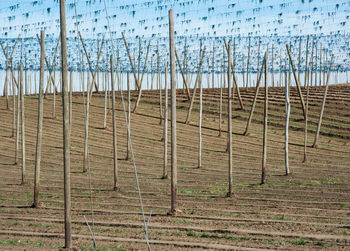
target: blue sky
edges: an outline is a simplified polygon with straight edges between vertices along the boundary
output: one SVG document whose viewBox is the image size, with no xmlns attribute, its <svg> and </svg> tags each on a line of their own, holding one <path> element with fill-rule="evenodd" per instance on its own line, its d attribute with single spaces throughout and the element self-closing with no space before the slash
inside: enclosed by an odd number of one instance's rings
<svg viewBox="0 0 350 251">
<path fill-rule="evenodd" d="M 175 13 L 177 35 L 222 36 L 262 36 L 279 35 L 330 34 L 338 32 L 348 32 L 350 27 L 350 1 L 318 0 L 243 0 L 239 1 L 217 0 L 159 0 L 155 1 L 149 0 L 134 1 L 120 0 L 105 0 L 112 30 L 118 34 L 123 31 L 130 37 L 142 36 L 146 38 L 154 36 L 159 37 L 166 35 L 168 18 L 167 13 L 168 9 L 173 8 Z M 33 37 L 42 28 L 46 29 L 46 33 L 56 36 L 59 28 L 59 4 L 57 0 L 30 0 L 16 1 L 2 0 L 0 4 L 1 23 L 0 28 L 1 37 L 15 38 L 21 32 L 23 37 Z M 68 35 L 74 37 L 76 29 L 74 25 L 76 19 L 75 10 L 77 11 L 81 31 L 85 38 L 92 38 L 101 37 L 106 31 L 107 24 L 104 0 L 66 0 L 67 12 Z"/>
<path fill-rule="evenodd" d="M 178 50 L 182 52 L 185 40 L 180 36 L 186 36 L 188 40 L 190 62 L 194 68 L 198 59 L 199 37 L 207 38 L 204 42 L 210 52 L 213 39 L 215 37 L 217 47 L 222 47 L 222 37 L 232 38 L 237 36 L 237 67 L 243 69 L 243 62 L 246 61 L 248 37 L 252 37 L 251 59 L 252 69 L 256 63 L 257 55 L 258 36 L 262 38 L 261 51 L 266 49 L 267 44 L 275 44 L 274 56 L 278 57 L 281 51 L 285 49 L 285 43 L 292 42 L 292 52 L 296 57 L 299 36 L 302 37 L 302 50 L 304 55 L 307 34 L 315 35 L 320 46 L 336 58 L 335 63 L 349 68 L 349 59 L 350 1 L 314 0 L 242 0 L 238 1 L 222 0 L 132 0 L 66 0 L 67 18 L 67 34 L 69 38 L 76 38 L 76 20 L 79 24 L 78 28 L 86 42 L 92 61 L 96 60 L 97 39 L 101 39 L 105 35 L 109 39 L 107 17 L 110 23 L 110 29 L 118 46 L 124 67 L 128 65 L 124 45 L 121 39 L 121 32 L 125 33 L 131 48 L 132 53 L 136 55 L 138 48 L 138 35 L 143 39 L 142 46 L 146 46 L 147 40 L 152 39 L 151 58 L 155 59 L 156 41 L 160 40 L 161 55 L 166 55 L 167 51 L 168 21 L 168 10 L 173 7 L 175 15 L 175 27 Z M 39 48 L 35 37 L 43 28 L 47 36 L 47 54 L 53 53 L 59 33 L 59 0 L 27 0 L 19 1 L 1 0 L 0 5 L 0 30 L 1 38 L 8 39 L 9 45 L 14 42 L 9 39 L 16 38 L 20 33 L 25 39 L 23 49 L 28 56 L 28 61 L 35 65 L 39 54 Z M 71 65 L 77 65 L 79 58 L 77 51 L 77 44 L 71 39 L 69 46 Z M 15 52 L 15 62 L 20 56 L 20 49 Z M 216 53 L 219 61 L 221 49 Z M 106 3 L 108 15 L 105 10 Z"/>
</svg>

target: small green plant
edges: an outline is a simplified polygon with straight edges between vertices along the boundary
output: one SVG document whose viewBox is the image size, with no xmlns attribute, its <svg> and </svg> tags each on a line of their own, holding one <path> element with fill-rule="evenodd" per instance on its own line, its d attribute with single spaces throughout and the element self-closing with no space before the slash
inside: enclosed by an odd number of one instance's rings
<svg viewBox="0 0 350 251">
<path fill-rule="evenodd" d="M 196 233 L 192 232 L 194 231 L 188 230 L 186 234 L 188 235 L 186 236 L 192 237 L 196 237 Z"/>
<path fill-rule="evenodd" d="M 119 228 L 115 228 L 114 231 L 116 233 L 122 233 L 123 231 L 123 230 Z"/>
<path fill-rule="evenodd" d="M 317 246 L 324 247 L 325 246 L 323 242 L 319 241 L 318 241 L 314 244 Z"/>
<path fill-rule="evenodd" d="M 0 240 L 0 244 L 11 245 L 16 245 L 20 244 L 21 240 L 20 240 L 16 238 L 14 239 Z"/>
<path fill-rule="evenodd" d="M 39 223 L 31 222 L 29 222 L 28 225 L 29 226 L 39 227 L 41 225 Z"/>
<path fill-rule="evenodd" d="M 201 233 L 200 237 L 203 238 L 210 238 L 210 235 L 208 233 L 204 232 L 202 233 Z"/>
<path fill-rule="evenodd" d="M 305 245 L 306 243 L 307 242 L 303 239 L 300 238 L 292 241 L 291 240 L 291 244 L 296 245 Z"/>
<path fill-rule="evenodd" d="M 176 236 L 180 236 L 178 237 L 182 236 L 182 233 L 178 231 L 176 232 L 175 232 L 171 235 Z"/>
</svg>

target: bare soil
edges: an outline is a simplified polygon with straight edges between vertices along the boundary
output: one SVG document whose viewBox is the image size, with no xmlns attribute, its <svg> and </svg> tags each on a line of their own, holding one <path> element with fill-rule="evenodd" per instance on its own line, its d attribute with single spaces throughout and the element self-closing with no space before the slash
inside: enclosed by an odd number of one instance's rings
<svg viewBox="0 0 350 251">
<path fill-rule="evenodd" d="M 269 119 L 267 173 L 267 184 L 259 186 L 262 156 L 263 88 L 261 88 L 249 136 L 242 136 L 256 88 L 241 89 L 245 110 L 240 110 L 238 101 L 235 97 L 233 108 L 233 156 L 234 198 L 225 197 L 228 187 L 226 142 L 227 138 L 227 92 L 224 91 L 223 124 L 223 135 L 218 137 L 219 109 L 219 89 L 204 89 L 203 154 L 202 169 L 197 169 L 198 143 L 198 102 L 194 107 L 189 126 L 184 124 L 188 106 L 184 92 L 178 89 L 178 206 L 181 211 L 175 216 L 167 216 L 170 206 L 170 178 L 161 180 L 163 164 L 163 125 L 159 125 L 159 91 L 144 91 L 137 113 L 131 115 L 131 133 L 146 222 L 152 210 L 148 231 L 151 250 L 259 250 L 270 249 L 293 250 L 350 250 L 350 149 L 348 141 L 350 137 L 350 85 L 332 85 L 329 89 L 321 131 L 319 146 L 316 150 L 312 146 L 323 95 L 324 87 L 312 87 L 310 97 L 310 115 L 308 141 L 308 161 L 303 163 L 304 122 L 296 88 L 291 88 L 291 123 L 289 148 L 291 176 L 284 176 L 284 90 L 280 88 L 269 88 Z M 126 129 L 120 92 L 117 96 L 117 110 L 119 191 L 113 191 L 113 164 L 111 115 L 108 115 L 108 128 L 103 130 L 103 93 L 94 93 L 90 110 L 89 135 L 90 170 L 83 174 L 84 126 L 83 99 L 80 93 L 74 93 L 73 98 L 73 123 L 71 144 L 72 182 L 72 219 L 73 245 L 76 250 L 93 250 L 91 235 L 83 219 L 84 214 L 94 230 L 98 247 L 102 250 L 146 250 L 143 222 L 132 160 L 126 160 Z M 40 193 L 40 208 L 32 208 L 37 116 L 37 96 L 25 96 L 26 163 L 26 184 L 21 185 L 21 163 L 14 165 L 15 139 L 11 137 L 12 123 L 12 110 L 6 110 L 5 97 L 0 99 L 0 250 L 58 250 L 64 246 L 63 189 L 62 112 L 61 98 L 58 94 L 56 108 L 56 119 L 52 118 L 53 97 L 44 100 L 44 122 Z M 138 92 L 132 92 L 132 108 Z M 170 146 L 169 142 L 168 174 L 170 172 Z M 94 224 L 91 223 L 93 208 Z"/>
</svg>

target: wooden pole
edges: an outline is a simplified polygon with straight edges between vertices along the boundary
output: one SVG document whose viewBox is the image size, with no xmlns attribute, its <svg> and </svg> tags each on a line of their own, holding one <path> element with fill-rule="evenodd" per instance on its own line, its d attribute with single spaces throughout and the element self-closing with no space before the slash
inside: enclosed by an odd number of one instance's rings
<svg viewBox="0 0 350 251">
<path fill-rule="evenodd" d="M 128 44 L 127 43 L 124 33 L 122 31 L 122 35 L 123 39 L 126 49 L 127 53 L 130 63 L 132 70 L 134 76 L 135 84 L 138 88 L 139 89 L 141 88 L 137 77 L 136 74 L 136 70 L 133 60 L 132 60 Z"/>
<path fill-rule="evenodd" d="M 305 104 L 304 102 L 302 93 L 299 80 L 298 80 L 295 69 L 293 60 L 292 59 L 288 44 L 286 44 L 286 47 L 290 62 L 290 64 L 292 68 L 293 74 L 297 87 L 298 93 L 299 95 L 302 108 L 303 114 L 305 117 Z"/>
<path fill-rule="evenodd" d="M 212 86 L 213 90 L 215 86 L 215 78 L 214 80 L 215 76 L 215 41 L 213 41 L 213 45 L 212 60 Z"/>
<path fill-rule="evenodd" d="M 11 137 L 14 137 L 15 136 L 16 120 L 16 106 L 15 91 L 16 93 L 15 85 L 13 77 L 11 77 L 12 93 L 12 132 Z"/>
<path fill-rule="evenodd" d="M 228 60 L 227 74 L 228 88 L 228 185 L 229 183 L 227 197 L 231 197 L 233 194 L 233 184 L 232 179 L 233 181 L 232 174 L 232 101 L 231 94 L 232 96 L 231 87 L 231 41 L 230 43 L 229 41 L 227 50 Z"/>
<path fill-rule="evenodd" d="M 103 80 L 104 84 L 104 117 L 103 128 L 106 129 L 107 127 L 107 95 L 108 91 L 107 93 L 108 86 L 107 85 L 107 80 L 108 76 L 107 73 L 104 73 L 104 79 L 103 77 L 104 81 Z"/>
<path fill-rule="evenodd" d="M 24 85 L 25 87 L 24 91 L 24 95 L 28 95 L 29 93 L 29 84 L 27 70 L 27 56 L 25 52 L 24 58 L 25 56 L 24 72 Z"/>
<path fill-rule="evenodd" d="M 318 49 L 317 48 L 318 42 L 316 39 L 315 50 L 315 75 L 314 82 L 315 80 L 314 85 L 315 86 L 317 86 L 317 75 L 318 67 L 317 69 L 318 55 L 317 57 L 318 53 Z"/>
<path fill-rule="evenodd" d="M 34 82 L 35 94 L 38 94 L 37 89 L 37 75 L 35 70 L 34 73 Z"/>
<path fill-rule="evenodd" d="M 243 88 L 246 86 L 245 79 L 246 81 L 244 72 L 245 70 L 245 66 L 244 57 L 242 60 L 242 77 L 243 87 L 242 85 Z"/>
<path fill-rule="evenodd" d="M 195 98 L 196 91 L 197 89 L 197 85 L 198 85 L 201 72 L 201 69 L 203 61 L 206 48 L 205 45 L 203 51 L 201 51 L 201 56 L 199 65 L 197 75 L 195 82 L 195 84 L 193 92 L 191 99 L 190 105 L 188 111 L 185 123 L 188 124 L 190 120 L 191 113 L 193 106 Z"/>
<path fill-rule="evenodd" d="M 159 105 L 160 119 L 159 123 L 161 126 L 162 122 L 162 93 L 161 82 L 160 71 L 160 67 L 159 50 L 159 41 L 157 41 L 157 79 L 159 91 Z"/>
<path fill-rule="evenodd" d="M 127 107 L 128 108 L 127 119 L 128 126 L 127 133 L 127 151 L 126 160 L 130 159 L 129 158 L 130 146 L 130 128 L 130 113 L 131 115 L 130 106 L 131 108 L 130 103 L 130 79 L 129 72 L 127 72 L 127 98 L 128 102 Z"/>
<path fill-rule="evenodd" d="M 55 119 L 56 117 L 55 113 L 56 99 L 55 83 L 53 82 L 54 87 L 53 92 L 53 99 L 52 114 L 52 119 Z"/>
<path fill-rule="evenodd" d="M 260 69 L 260 45 L 261 43 L 260 38 L 259 36 L 258 44 L 258 48 L 257 63 L 257 76 L 256 83 L 258 82 L 260 70 L 259 67 Z"/>
<path fill-rule="evenodd" d="M 321 86 L 322 82 L 322 67 L 323 69 L 322 64 L 322 45 L 320 45 L 320 50 L 319 55 L 320 53 L 319 68 L 320 68 L 319 73 L 319 86 Z"/>
<path fill-rule="evenodd" d="M 236 88 L 236 93 L 238 97 L 241 109 L 242 110 L 244 110 L 244 105 L 241 97 L 240 90 L 239 88 L 237 78 L 236 80 L 235 69 L 236 64 L 235 61 L 236 55 L 235 50 L 236 52 L 235 45 L 235 37 L 234 40 L 234 47 L 233 45 L 234 51 L 234 62 L 231 62 L 231 69 L 233 69 L 233 83 Z M 225 37 L 224 40 L 224 44 L 227 51 L 227 43 Z M 243 88 L 245 84 L 244 83 L 244 76 L 243 79 Z M 244 59 L 242 62 L 244 63 Z M 225 89 L 225 84 L 224 87 Z"/>
<path fill-rule="evenodd" d="M 186 84 L 187 93 L 188 97 L 188 100 L 190 100 L 190 97 L 188 88 L 187 84 L 189 80 L 188 75 L 189 71 L 188 73 L 188 61 L 187 52 L 188 54 L 187 47 L 188 49 L 187 42 L 187 37 L 185 37 L 184 48 L 184 56 L 183 63 L 185 70 L 185 79 L 184 83 Z M 175 52 L 176 54 L 176 49 Z"/>
<path fill-rule="evenodd" d="M 168 138 L 168 90 L 167 77 L 168 71 L 166 65 L 165 67 L 164 73 L 165 75 L 165 92 L 164 111 L 164 127 L 163 131 L 164 145 L 164 149 L 163 168 L 163 174 L 162 178 L 166 180 L 168 176 L 167 171 L 167 154 L 168 148 L 167 150 Z"/>
<path fill-rule="evenodd" d="M 23 64 L 21 64 L 20 67 L 20 89 L 21 109 L 21 126 L 22 152 L 22 180 L 21 184 L 24 184 L 25 182 L 26 170 L 26 164 L 25 145 L 25 125 L 24 106 L 24 89 L 25 87 L 23 79 Z"/>
<path fill-rule="evenodd" d="M 308 65 L 308 55 L 309 39 L 309 35 L 307 36 L 306 45 L 306 53 L 305 68 L 304 75 L 305 73 L 304 78 L 304 88 L 307 88 L 308 84 L 308 70 L 309 72 Z"/>
<path fill-rule="evenodd" d="M 37 134 L 36 147 L 35 164 L 34 187 L 34 200 L 33 207 L 37 208 L 39 205 L 39 194 L 40 178 L 40 174 L 41 152 L 42 136 L 43 114 L 43 88 L 44 82 L 45 50 L 45 34 L 43 30 L 41 32 L 41 47 L 40 70 L 40 77 L 39 88 L 38 115 Z"/>
<path fill-rule="evenodd" d="M 301 67 L 301 37 L 299 37 L 299 46 L 298 61 L 298 80 L 300 84 L 301 81 L 300 77 Z"/>
<path fill-rule="evenodd" d="M 200 105 L 199 112 L 199 140 L 198 157 L 198 168 L 201 168 L 202 166 L 202 94 L 203 90 L 202 85 L 202 76 L 200 76 L 199 80 L 200 94 L 199 107 Z"/>
<path fill-rule="evenodd" d="M 70 87 L 69 94 L 69 130 L 71 136 L 72 120 L 72 101 L 73 85 L 73 73 L 71 70 L 70 75 L 70 80 L 69 89 Z"/>
<path fill-rule="evenodd" d="M 219 110 L 219 134 L 218 136 L 222 137 L 222 100 L 223 88 L 224 74 L 225 76 L 224 69 L 224 57 L 222 60 L 222 69 L 220 87 L 220 93 Z M 225 55 L 225 50 L 223 46 L 223 58 Z"/>
<path fill-rule="evenodd" d="M 271 67 L 272 65 L 271 72 L 271 77 L 272 87 L 275 87 L 274 76 L 274 46 L 272 43 L 271 54 Z"/>
<path fill-rule="evenodd" d="M 309 85 L 312 86 L 313 80 L 313 76 L 314 60 L 314 50 L 315 40 L 313 36 L 312 43 L 311 53 L 310 62 L 310 76 L 309 74 L 310 78 L 307 80 L 310 82 Z"/>
<path fill-rule="evenodd" d="M 145 72 L 146 70 L 148 58 L 149 53 L 151 44 L 151 40 L 150 40 L 147 47 L 147 50 L 145 59 L 142 73 L 141 80 L 137 80 L 139 81 L 135 83 L 139 83 L 139 86 L 138 95 L 133 111 L 135 114 L 140 100 L 141 99 L 142 91 L 142 84 L 144 77 Z"/>
<path fill-rule="evenodd" d="M 207 65 L 208 67 L 206 76 L 207 78 L 207 89 L 211 88 L 210 87 L 210 58 L 208 55 L 207 61 Z"/>
<path fill-rule="evenodd" d="M 282 48 L 280 48 L 280 57 L 279 72 L 279 81 L 281 87 L 282 85 Z"/>
<path fill-rule="evenodd" d="M 17 112 L 16 129 L 16 142 L 15 159 L 15 164 L 18 164 L 18 155 L 19 147 L 20 127 L 19 123 L 20 121 L 20 83 L 18 83 L 17 88 Z"/>
<path fill-rule="evenodd" d="M 333 59 L 332 61 L 330 67 L 328 71 L 326 85 L 323 98 L 320 114 L 317 129 L 315 135 L 315 139 L 313 144 L 312 146 L 313 148 L 317 148 L 318 146 L 318 142 L 321 125 L 324 111 L 328 89 L 329 80 L 332 66 L 333 64 Z"/>
<path fill-rule="evenodd" d="M 85 114 L 84 133 L 84 149 L 83 168 L 83 173 L 87 172 L 89 159 L 88 142 L 88 135 L 89 121 L 90 95 L 89 96 L 90 88 L 89 90 L 90 84 L 90 77 L 89 72 L 87 72 L 86 97 L 86 101 L 84 109 Z"/>
<path fill-rule="evenodd" d="M 139 51 L 138 55 L 137 70 L 137 77 L 139 81 L 140 79 L 140 70 L 141 54 L 141 37 L 139 37 Z"/>
<path fill-rule="evenodd" d="M 326 48 L 324 51 L 325 56 L 324 57 L 324 66 L 322 67 L 323 69 L 323 85 L 325 85 L 326 81 L 326 71 L 328 60 L 328 54 Z M 346 73 L 346 78 L 347 80 L 346 80 L 348 84 L 347 74 Z"/>
<path fill-rule="evenodd" d="M 289 167 L 289 128 L 290 110 L 290 96 L 289 92 L 290 88 L 288 81 L 286 81 L 285 84 L 285 105 L 286 109 L 285 126 L 285 169 L 286 175 L 289 175 L 290 172 Z M 285 66 L 287 67 L 287 61 Z"/>
<path fill-rule="evenodd" d="M 186 92 L 188 100 L 192 99 L 191 98 L 189 89 L 188 84 L 187 77 L 186 79 L 187 75 L 187 72 L 185 77 L 185 73 L 181 65 L 180 59 L 176 50 L 175 49 L 175 54 L 178 65 L 182 76 L 183 82 L 186 88 Z"/>
<path fill-rule="evenodd" d="M 307 88 L 306 101 L 306 109 L 305 120 L 304 137 L 304 157 L 303 162 L 306 163 L 307 161 L 307 145 L 308 123 L 308 111 L 309 95 L 309 84 L 307 84 Z"/>
<path fill-rule="evenodd" d="M 114 69 L 113 66 L 113 56 L 112 54 L 110 58 L 111 72 L 111 77 L 112 97 L 112 116 L 113 136 L 113 149 L 114 177 L 114 181 L 113 186 L 115 191 L 119 190 L 118 189 L 117 178 L 117 141 L 116 122 L 116 113 L 115 108 L 116 110 L 115 103 L 115 86 L 113 74 Z"/>
<path fill-rule="evenodd" d="M 177 198 L 177 158 L 176 135 L 176 93 L 175 70 L 175 50 L 174 27 L 174 18 L 173 11 L 171 8 L 169 11 L 169 38 L 170 60 L 170 77 L 171 85 L 171 208 L 169 214 L 174 215 L 177 210 L 176 206 Z"/>
<path fill-rule="evenodd" d="M 85 44 L 84 44 L 82 36 L 80 32 L 78 32 L 79 37 L 83 47 L 85 55 L 86 56 L 89 67 L 90 68 L 87 73 L 89 77 L 89 72 L 91 73 L 92 77 L 92 83 L 88 82 L 88 85 L 91 85 L 91 88 L 87 88 L 91 90 L 89 94 L 91 97 L 92 93 L 93 87 L 92 85 L 94 84 L 97 93 L 99 91 L 98 88 L 95 77 L 96 77 L 96 73 L 98 70 L 98 64 L 103 47 L 104 43 L 104 36 L 101 42 L 101 46 L 99 51 L 98 53 L 97 62 L 95 68 L 95 72 L 92 72 L 93 68 L 90 60 L 89 55 L 86 48 Z"/>
<path fill-rule="evenodd" d="M 264 69 L 265 73 L 265 94 L 264 113 L 264 123 L 263 142 L 263 148 L 262 165 L 262 169 L 261 184 L 265 184 L 266 180 L 266 170 L 267 150 L 267 140 L 268 112 L 268 68 L 267 57 L 266 57 Z"/>
<path fill-rule="evenodd" d="M 6 72 L 4 88 L 5 92 L 6 102 L 6 109 L 9 110 L 9 102 L 8 91 L 9 87 L 8 89 L 9 81 L 9 70 L 8 59 L 6 59 Z M 7 46 L 7 53 L 8 51 L 8 44 Z"/>
<path fill-rule="evenodd" d="M 247 123 L 245 131 L 243 134 L 245 136 L 247 136 L 249 134 L 249 130 L 253 115 L 255 108 L 256 103 L 259 91 L 261 79 L 262 77 L 262 71 L 265 66 L 265 62 L 267 59 L 267 53 L 265 53 L 263 61 L 261 68 L 261 71 L 259 71 L 258 76 L 255 92 L 255 93 L 252 105 L 250 112 L 250 114 Z"/>
<path fill-rule="evenodd" d="M 70 174 L 70 145 L 69 122 L 69 113 L 68 82 L 67 69 L 68 71 L 67 58 L 67 52 L 66 29 L 65 1 L 66 0 L 60 0 L 60 17 L 61 39 L 61 51 L 62 73 L 63 99 L 63 142 L 64 147 L 63 151 L 64 163 L 64 201 L 65 223 L 65 248 L 71 248 L 72 244 L 71 243 L 72 238 L 71 235 L 71 197 Z"/>
</svg>

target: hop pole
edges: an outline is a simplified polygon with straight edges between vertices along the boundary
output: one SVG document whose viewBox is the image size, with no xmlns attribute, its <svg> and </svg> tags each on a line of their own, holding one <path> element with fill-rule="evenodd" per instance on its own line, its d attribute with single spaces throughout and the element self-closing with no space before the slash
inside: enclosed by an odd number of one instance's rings
<svg viewBox="0 0 350 251">
<path fill-rule="evenodd" d="M 67 69 L 68 71 L 67 60 L 67 53 L 66 30 L 65 2 L 65 0 L 60 0 L 60 11 L 61 45 L 61 53 L 62 75 L 63 99 L 63 141 L 64 172 L 64 208 L 65 230 L 65 248 L 71 248 L 72 244 L 71 243 L 72 239 L 71 234 L 71 197 L 70 174 L 70 152 L 69 113 L 69 107 L 68 84 L 68 76 Z"/>
</svg>

